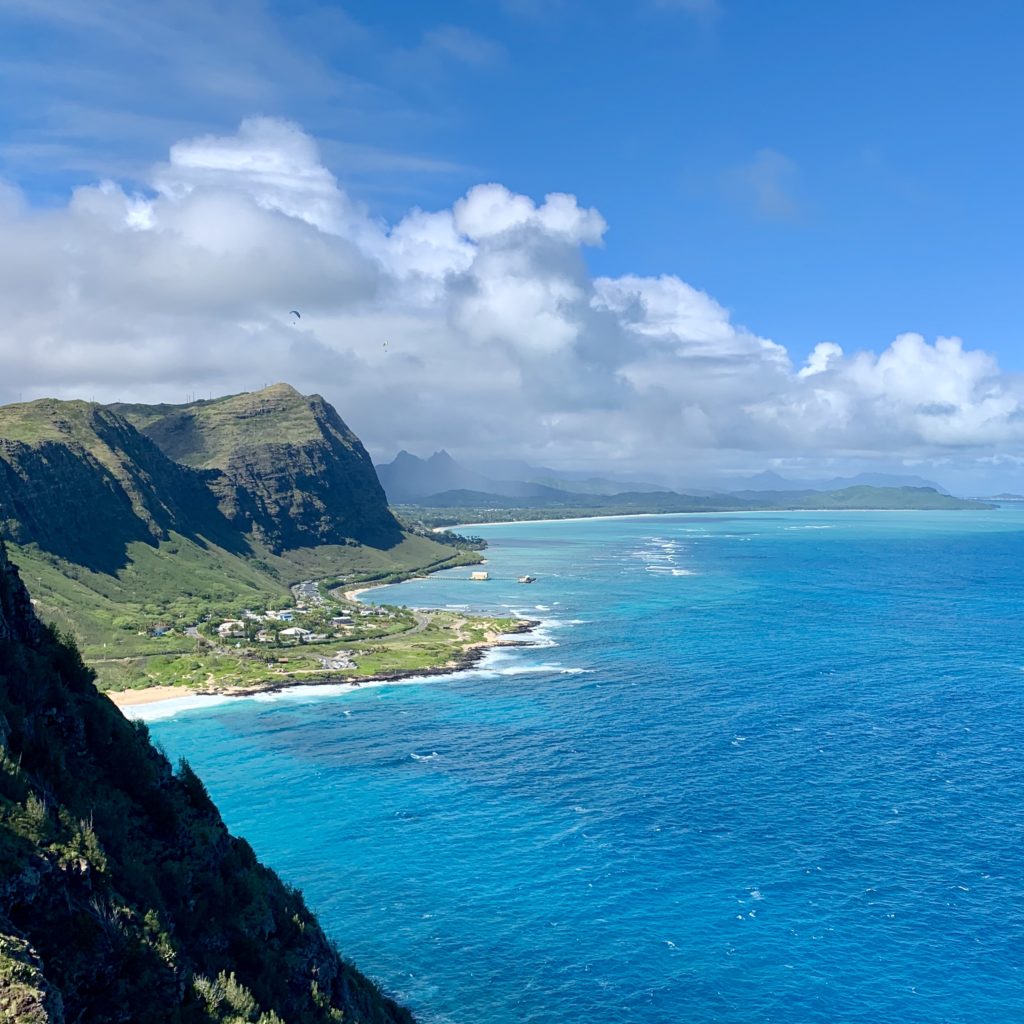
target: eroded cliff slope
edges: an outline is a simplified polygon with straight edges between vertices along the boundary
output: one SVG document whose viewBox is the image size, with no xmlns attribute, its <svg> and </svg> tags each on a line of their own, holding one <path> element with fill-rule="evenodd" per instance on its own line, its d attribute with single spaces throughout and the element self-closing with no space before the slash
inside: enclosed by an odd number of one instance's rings
<svg viewBox="0 0 1024 1024">
<path fill-rule="evenodd" d="M 131 723 L 96 689 L 75 648 L 39 624 L 21 582 L 0 541 L 0 1021 L 46 1022 L 246 1022 L 410 1024 L 412 1017 L 339 957 L 299 895 L 258 862 L 247 843 L 230 835 L 199 779 L 184 762 L 175 770 L 150 743 L 144 725 Z"/>
</svg>

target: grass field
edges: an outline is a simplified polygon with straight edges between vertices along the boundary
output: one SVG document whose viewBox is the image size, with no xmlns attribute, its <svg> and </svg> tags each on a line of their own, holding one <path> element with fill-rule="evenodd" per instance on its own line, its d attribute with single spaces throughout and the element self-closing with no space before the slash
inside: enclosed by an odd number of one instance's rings
<svg viewBox="0 0 1024 1024">
<path fill-rule="evenodd" d="M 403 610 L 382 630 L 351 636 L 340 635 L 318 642 L 267 644 L 237 640 L 237 647 L 220 645 L 215 650 L 205 641 L 193 641 L 193 650 L 94 662 L 107 689 L 118 690 L 162 686 L 180 686 L 206 692 L 243 689 L 262 690 L 291 684 L 333 681 L 346 682 L 456 668 L 471 649 L 493 641 L 498 635 L 522 630 L 522 621 L 513 618 L 457 616 L 449 612 L 418 613 L 419 622 L 409 623 L 410 612 Z M 341 656 L 352 665 L 341 669 L 325 667 L 324 662 Z"/>
<path fill-rule="evenodd" d="M 303 580 L 323 581 L 324 607 L 339 612 L 352 608 L 341 596 L 343 589 L 365 583 L 388 582 L 417 574 L 479 561 L 477 552 L 440 547 L 425 538 L 410 535 L 388 552 L 359 545 L 337 545 L 298 549 L 278 556 L 264 550 L 248 558 L 174 534 L 160 545 L 130 544 L 128 564 L 115 575 L 96 572 L 30 546 L 9 545 L 42 619 L 75 636 L 87 662 L 96 670 L 101 689 L 117 689 L 164 685 L 201 687 L 248 686 L 285 682 L 291 677 L 354 677 L 443 666 L 490 630 L 502 631 L 512 624 L 485 619 L 459 623 L 439 612 L 423 630 L 404 636 L 417 624 L 407 610 L 392 610 L 386 619 L 361 624 L 352 635 L 292 647 L 238 640 L 239 648 L 219 641 L 213 628 L 220 621 L 292 607 L 295 603 L 290 586 Z M 357 669 L 345 672 L 323 670 L 320 660 L 344 652 L 348 658 L 358 653 Z M 311 613 L 298 613 L 292 624 L 318 626 Z"/>
</svg>

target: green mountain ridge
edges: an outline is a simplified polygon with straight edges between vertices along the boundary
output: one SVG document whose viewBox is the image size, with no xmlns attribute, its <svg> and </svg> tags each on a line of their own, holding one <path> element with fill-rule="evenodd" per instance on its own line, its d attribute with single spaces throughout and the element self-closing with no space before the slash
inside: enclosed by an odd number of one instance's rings
<svg viewBox="0 0 1024 1024">
<path fill-rule="evenodd" d="M 328 403 L 319 395 L 303 396 L 286 384 L 277 384 L 260 391 L 179 406 L 111 405 L 110 409 L 132 423 L 172 460 L 201 472 L 227 520 L 277 553 L 290 548 L 355 541 L 380 548 L 400 542 L 402 529 L 387 508 L 387 501 L 365 448 Z"/>
<path fill-rule="evenodd" d="M 249 845 L 229 834 L 202 784 L 184 761 L 177 772 L 149 742 L 144 724 L 130 722 L 96 689 L 75 648 L 38 622 L 17 572 L 0 541 L 0 1020 L 30 1024 L 122 1024 L 339 1024 L 412 1024 L 412 1016 L 340 957 L 299 895 L 258 862 Z"/>
<path fill-rule="evenodd" d="M 690 495 L 671 492 L 629 493 L 610 495 L 560 494 L 529 499 L 458 490 L 446 492 L 422 499 L 414 505 L 398 506 L 402 513 L 436 527 L 511 519 L 522 520 L 636 514 L 660 514 L 731 511 L 846 510 L 960 510 L 993 508 L 991 504 L 977 500 L 956 498 L 926 487 L 881 487 L 859 485 L 831 492 L 805 491 L 751 492 L 741 495 Z"/>
<path fill-rule="evenodd" d="M 88 403 L 45 401 L 0 407 L 0 535 L 17 544 L 34 543 L 54 554 L 99 571 L 113 572 L 125 565 L 125 548 L 134 541 L 156 544 L 175 531 L 194 540 L 201 538 L 239 553 L 246 544 L 217 507 L 217 500 L 198 473 L 172 461 L 153 443 L 108 409 Z"/>
<path fill-rule="evenodd" d="M 142 685 L 149 659 L 196 655 L 197 643 L 184 632 L 209 614 L 237 617 L 245 607 L 270 608 L 292 604 L 291 583 L 327 577 L 351 583 L 384 579 L 479 558 L 404 529 L 391 512 L 364 447 L 332 408 L 319 396 L 303 396 L 285 384 L 259 392 L 181 406 L 102 406 L 85 402 L 48 399 L 0 407 L 0 538 L 11 544 L 42 617 L 75 634 L 87 658 L 99 667 L 104 685 Z M 158 642 L 145 634 L 159 627 L 176 627 L 175 640 Z"/>
</svg>

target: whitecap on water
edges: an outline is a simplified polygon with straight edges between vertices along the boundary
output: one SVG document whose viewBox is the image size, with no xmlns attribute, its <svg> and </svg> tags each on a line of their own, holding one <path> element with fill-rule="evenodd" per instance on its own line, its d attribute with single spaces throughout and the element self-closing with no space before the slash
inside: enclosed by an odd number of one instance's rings
<svg viewBox="0 0 1024 1024">
<path fill-rule="evenodd" d="M 539 665 L 520 665 L 503 668 L 494 669 L 493 672 L 500 676 L 515 676 L 533 674 L 553 674 L 567 672 L 575 673 L 577 670 L 571 669 L 566 671 L 561 665 L 555 664 L 543 664 Z"/>
</svg>

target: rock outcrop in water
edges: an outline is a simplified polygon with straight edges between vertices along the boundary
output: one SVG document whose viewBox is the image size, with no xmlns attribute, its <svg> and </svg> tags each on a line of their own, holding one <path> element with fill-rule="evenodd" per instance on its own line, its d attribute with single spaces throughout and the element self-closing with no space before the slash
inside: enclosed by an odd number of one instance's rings
<svg viewBox="0 0 1024 1024">
<path fill-rule="evenodd" d="M 200 780 L 183 761 L 176 772 L 149 740 L 144 725 L 129 723 L 95 687 L 75 648 L 38 623 L 23 585 L 0 543 L 0 1021 L 165 1024 L 200 1022 L 411 1024 L 412 1017 L 338 955 L 299 895 L 258 862 L 246 841 L 230 836 Z"/>
</svg>

